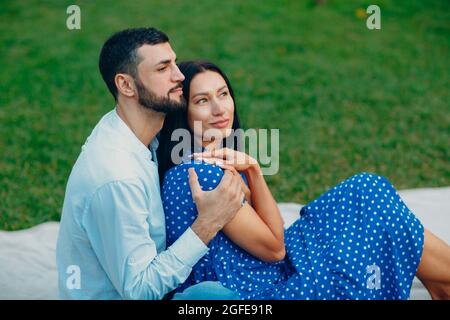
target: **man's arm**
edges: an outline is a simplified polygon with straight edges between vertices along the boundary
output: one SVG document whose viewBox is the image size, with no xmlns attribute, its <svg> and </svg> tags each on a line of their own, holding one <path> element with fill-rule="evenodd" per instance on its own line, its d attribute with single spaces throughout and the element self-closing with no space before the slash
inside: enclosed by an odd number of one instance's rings
<svg viewBox="0 0 450 320">
<path fill-rule="evenodd" d="M 149 210 L 148 202 L 152 201 L 146 193 L 142 182 L 137 178 L 124 181 L 111 182 L 103 186 L 93 195 L 88 210 L 83 214 L 82 223 L 88 235 L 91 244 L 103 268 L 116 289 L 124 299 L 161 299 L 180 284 L 186 280 L 196 262 L 208 251 L 207 247 L 190 228 L 166 250 L 158 254 L 155 243 L 151 238 L 147 221 Z"/>
</svg>

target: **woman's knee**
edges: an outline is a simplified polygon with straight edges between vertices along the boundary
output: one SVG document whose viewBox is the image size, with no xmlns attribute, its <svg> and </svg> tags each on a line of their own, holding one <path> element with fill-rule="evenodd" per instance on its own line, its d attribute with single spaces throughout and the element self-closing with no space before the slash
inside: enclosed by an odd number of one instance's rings
<svg viewBox="0 0 450 320">
<path fill-rule="evenodd" d="M 384 184 L 383 187 L 391 183 L 383 176 L 374 173 L 368 172 L 361 172 L 351 176 L 348 180 L 348 182 L 352 182 L 352 184 L 357 186 L 360 187 L 365 187 L 363 188 L 369 187 L 373 188 L 379 184 Z"/>
</svg>

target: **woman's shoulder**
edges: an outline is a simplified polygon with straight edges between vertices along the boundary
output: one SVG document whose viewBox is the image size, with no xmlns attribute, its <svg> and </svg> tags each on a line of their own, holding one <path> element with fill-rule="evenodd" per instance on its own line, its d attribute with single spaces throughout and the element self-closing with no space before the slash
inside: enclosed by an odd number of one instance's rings
<svg viewBox="0 0 450 320">
<path fill-rule="evenodd" d="M 173 167 L 166 172 L 166 177 L 173 176 L 188 175 L 188 168 L 194 168 L 198 176 L 200 174 L 207 175 L 205 174 L 212 175 L 219 175 L 217 176 L 223 175 L 223 169 L 219 166 L 202 161 L 196 160 L 191 160 L 184 162 Z"/>
<path fill-rule="evenodd" d="M 218 166 L 208 163 L 201 161 L 195 160 L 191 160 L 177 165 L 168 170 L 164 178 L 164 185 L 167 183 L 178 183 L 188 181 L 189 174 L 188 169 L 193 167 L 198 177 L 198 180 L 203 190 L 212 190 L 220 181 L 224 173 L 222 168 Z"/>
</svg>

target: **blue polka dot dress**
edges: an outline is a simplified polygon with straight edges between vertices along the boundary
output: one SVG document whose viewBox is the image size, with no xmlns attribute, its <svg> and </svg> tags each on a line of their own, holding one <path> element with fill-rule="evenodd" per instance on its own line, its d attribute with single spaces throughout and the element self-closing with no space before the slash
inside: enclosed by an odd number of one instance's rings
<svg viewBox="0 0 450 320">
<path fill-rule="evenodd" d="M 350 299 L 408 299 L 412 282 L 421 258 L 424 236 L 423 226 L 407 207 L 386 178 L 370 173 L 361 173 L 348 178 L 303 207 L 300 212 L 300 218 L 285 230 L 286 258 L 275 263 L 261 261 L 236 245 L 220 231 L 208 244 L 209 252 L 196 264 L 187 280 L 174 291 L 179 292 L 194 284 L 208 280 L 221 282 L 224 286 L 237 292 L 242 299 L 300 299 L 304 300 L 321 299 L 333 300 Z M 196 219 L 197 211 L 192 199 L 188 179 L 188 168 L 195 167 L 202 190 L 213 190 L 220 182 L 224 171 L 219 167 L 201 162 L 187 162 L 174 167 L 167 172 L 162 187 L 162 196 L 166 219 L 167 246 L 171 245 Z"/>
</svg>

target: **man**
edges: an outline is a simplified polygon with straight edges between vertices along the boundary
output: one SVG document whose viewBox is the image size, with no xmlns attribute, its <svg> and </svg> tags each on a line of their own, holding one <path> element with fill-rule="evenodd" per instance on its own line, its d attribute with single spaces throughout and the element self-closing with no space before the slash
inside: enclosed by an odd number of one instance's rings
<svg viewBox="0 0 450 320">
<path fill-rule="evenodd" d="M 117 33 L 107 40 L 101 51 L 99 65 L 102 76 L 116 103 L 116 108 L 102 118 L 86 141 L 70 175 L 66 190 L 56 252 L 60 295 L 64 299 L 163 299 L 189 276 L 193 265 L 208 251 L 207 244 L 224 225 L 232 219 L 241 206 L 244 197 L 238 177 L 227 171 L 216 190 L 208 192 L 201 191 L 195 172 L 190 172 L 190 186 L 198 211 L 198 218 L 173 245 L 166 249 L 165 221 L 160 194 L 156 154 L 157 142 L 156 135 L 163 125 L 165 114 L 177 109 L 187 107 L 182 95 L 182 82 L 184 78 L 176 64 L 176 56 L 165 34 L 153 28 L 128 29 Z M 177 297 L 181 299 L 215 298 L 234 299 L 236 294 L 215 282 L 206 282 L 190 287 Z"/>
</svg>

